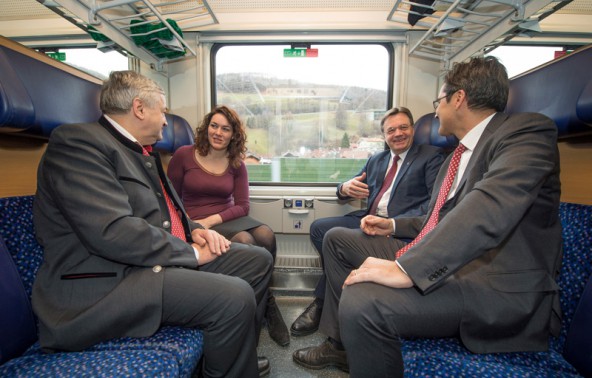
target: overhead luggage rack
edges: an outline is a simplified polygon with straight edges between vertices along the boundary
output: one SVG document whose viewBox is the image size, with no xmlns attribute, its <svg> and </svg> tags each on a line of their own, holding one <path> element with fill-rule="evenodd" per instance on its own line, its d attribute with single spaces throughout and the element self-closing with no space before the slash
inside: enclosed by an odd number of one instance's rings
<svg viewBox="0 0 592 378">
<path fill-rule="evenodd" d="M 187 54 L 197 55 L 183 37 L 183 29 L 195 29 L 206 25 L 217 24 L 218 20 L 205 0 L 53 0 L 43 2 L 46 6 L 86 31 L 98 42 L 98 48 L 107 49 L 113 44 L 151 65 L 158 70 L 162 70 L 164 63 L 181 58 Z"/>
<path fill-rule="evenodd" d="M 419 29 L 428 29 L 414 45 L 410 47 L 409 54 L 433 60 L 442 61 L 444 68 L 449 68 L 450 63 L 454 61 L 462 61 L 474 54 L 481 51 L 487 52 L 517 35 L 540 31 L 538 22 L 571 2 L 572 0 L 440 0 L 433 1 L 414 0 L 397 0 L 387 19 L 394 22 L 414 25 Z"/>
</svg>

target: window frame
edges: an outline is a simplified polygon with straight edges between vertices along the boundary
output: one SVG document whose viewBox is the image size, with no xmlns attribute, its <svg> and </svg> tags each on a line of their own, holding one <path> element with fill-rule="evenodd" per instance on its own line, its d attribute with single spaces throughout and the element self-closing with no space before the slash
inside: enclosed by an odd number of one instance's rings
<svg viewBox="0 0 592 378">
<path fill-rule="evenodd" d="M 214 42 L 211 47 L 209 56 L 210 60 L 210 96 L 210 110 L 217 104 L 216 79 L 217 75 L 216 64 L 216 59 L 218 51 L 224 47 L 237 46 L 290 46 L 294 48 L 309 46 L 312 48 L 327 45 L 341 45 L 345 46 L 360 45 L 375 45 L 384 47 L 388 56 L 387 71 L 386 107 L 385 112 L 393 107 L 394 91 L 395 55 L 395 49 L 392 42 L 368 41 L 353 42 L 331 41 L 302 40 L 298 41 L 267 42 L 265 41 L 257 42 Z M 287 187 L 336 187 L 340 183 L 330 182 L 277 182 L 253 181 L 249 180 L 250 186 Z M 308 58 L 291 58 L 294 59 L 310 59 Z"/>
</svg>

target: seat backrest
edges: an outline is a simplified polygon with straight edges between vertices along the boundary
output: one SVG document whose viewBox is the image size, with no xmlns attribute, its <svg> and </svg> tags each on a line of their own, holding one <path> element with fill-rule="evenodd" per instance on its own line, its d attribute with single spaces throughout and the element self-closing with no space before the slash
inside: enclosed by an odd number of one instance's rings
<svg viewBox="0 0 592 378">
<path fill-rule="evenodd" d="M 56 127 L 64 123 L 76 123 L 95 122 L 100 116 L 99 99 L 101 87 L 101 81 L 91 76 L 8 39 L 0 36 L 0 127 L 6 131 L 19 131 L 19 135 L 29 135 L 47 138 Z"/>
<path fill-rule="evenodd" d="M 194 141 L 194 136 L 193 131 L 187 120 L 177 115 L 166 113 L 167 126 L 163 131 L 163 139 L 156 143 L 154 147 L 158 150 L 172 153 L 180 147 L 184 145 L 191 145 Z"/>
<path fill-rule="evenodd" d="M 32 286 L 36 273 L 42 261 L 42 250 L 35 239 L 32 222 L 32 210 L 33 196 L 0 198 L 0 307 L 0 313 L 0 364 L 21 354 L 37 340 L 36 318 L 33 313 L 30 301 Z"/>
<path fill-rule="evenodd" d="M 506 113 L 533 112 L 541 113 L 554 120 L 557 126 L 559 137 L 567 137 L 582 134 L 592 134 L 592 71 L 589 66 L 592 59 L 592 45 L 589 45 L 518 76 L 510 81 L 509 99 L 506 108 Z M 548 83 L 553 83 L 552 87 Z"/>
<path fill-rule="evenodd" d="M 560 216 L 562 225 L 563 253 L 562 266 L 557 281 L 560 288 L 560 298 L 562 313 L 562 324 L 560 338 L 551 338 L 551 348 L 561 354 L 568 344 L 578 343 L 573 337 L 578 335 L 578 330 L 586 328 L 576 320 L 583 315 L 576 316 L 576 312 L 585 311 L 585 305 L 581 310 L 578 306 L 579 302 L 592 304 L 592 295 L 585 293 L 586 280 L 592 276 L 592 241 L 590 237 L 590 230 L 592 230 L 592 206 L 561 202 L 560 207 Z M 588 339 L 588 352 L 592 347 L 592 331 L 581 335 Z M 592 326 L 588 323 L 588 330 Z M 588 317 L 588 322 L 592 318 Z"/>
<path fill-rule="evenodd" d="M 428 113 L 416 120 L 414 127 L 415 130 L 414 135 L 414 143 L 419 144 L 425 144 L 437 146 L 447 151 L 453 150 L 458 144 L 458 139 L 454 136 L 443 136 L 438 133 L 439 125 L 439 120 L 435 117 L 435 113 Z"/>
<path fill-rule="evenodd" d="M 34 196 L 19 196 L 15 197 L 0 198 L 0 235 L 3 239 L 7 249 L 15 264 L 23 284 L 25 292 L 31 298 L 33 283 L 37 272 L 43 260 L 43 250 L 36 240 L 33 223 L 33 206 Z"/>
<path fill-rule="evenodd" d="M 564 358 L 577 369 L 579 373 L 586 377 L 592 377 L 592 275 L 588 281 L 575 312 L 567 336 L 564 352 Z"/>
</svg>

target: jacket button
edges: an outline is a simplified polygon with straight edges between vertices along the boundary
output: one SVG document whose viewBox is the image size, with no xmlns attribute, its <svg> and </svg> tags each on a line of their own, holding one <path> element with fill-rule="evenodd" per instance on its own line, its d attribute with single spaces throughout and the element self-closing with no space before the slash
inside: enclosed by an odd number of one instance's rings
<svg viewBox="0 0 592 378">
<path fill-rule="evenodd" d="M 435 274 L 434 276 L 433 274 L 428 277 L 428 278 L 430 281 L 434 281 L 436 279 Z"/>
<path fill-rule="evenodd" d="M 162 227 L 167 229 L 170 228 L 171 224 L 169 221 L 164 221 L 162 225 L 164 226 Z"/>
<path fill-rule="evenodd" d="M 145 165 L 147 168 L 152 168 L 152 163 L 150 162 L 146 162 Z"/>
<path fill-rule="evenodd" d="M 152 270 L 154 273 L 158 273 L 162 270 L 162 266 L 158 265 L 157 265 L 153 267 Z"/>
<path fill-rule="evenodd" d="M 156 193 L 157 197 L 161 198 L 164 196 L 159 192 Z"/>
</svg>

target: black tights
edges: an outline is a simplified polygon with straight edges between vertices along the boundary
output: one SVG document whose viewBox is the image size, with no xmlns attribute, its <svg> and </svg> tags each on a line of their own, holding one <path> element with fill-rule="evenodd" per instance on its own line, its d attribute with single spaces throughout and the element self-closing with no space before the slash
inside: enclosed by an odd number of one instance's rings
<svg viewBox="0 0 592 378">
<path fill-rule="evenodd" d="M 245 231 L 241 231 L 234 235 L 230 240 L 233 242 L 256 245 L 264 248 L 268 250 L 271 254 L 275 263 L 275 261 L 277 248 L 275 235 L 273 231 L 268 225 L 262 225 Z"/>
</svg>

